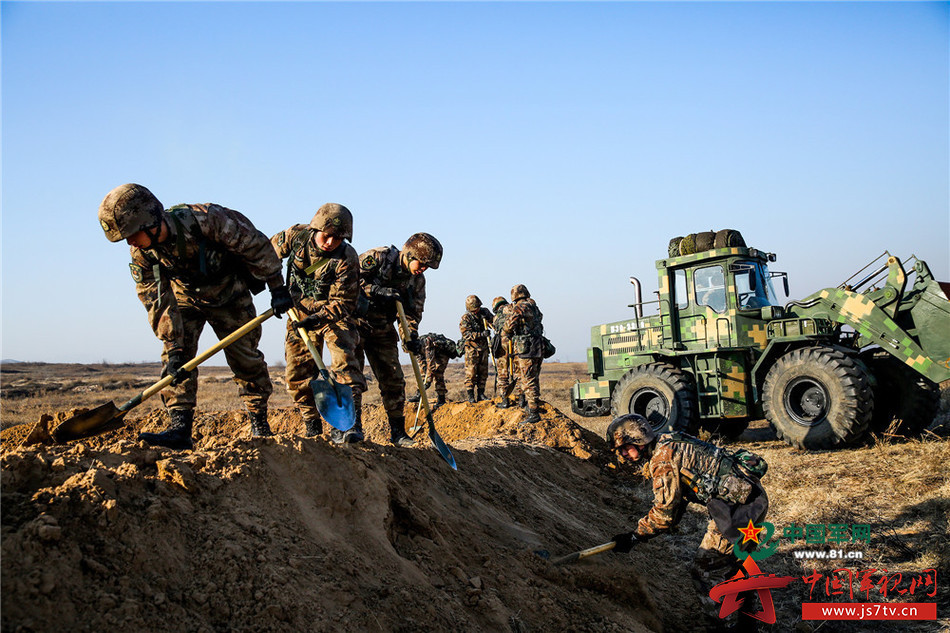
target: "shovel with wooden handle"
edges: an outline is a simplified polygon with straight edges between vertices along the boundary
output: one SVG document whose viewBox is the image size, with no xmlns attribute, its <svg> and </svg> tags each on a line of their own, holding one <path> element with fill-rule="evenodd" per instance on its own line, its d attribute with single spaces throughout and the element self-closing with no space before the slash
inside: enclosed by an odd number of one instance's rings
<svg viewBox="0 0 950 633">
<path fill-rule="evenodd" d="M 448 447 L 436 431 L 428 402 L 425 388 L 417 360 L 414 354 L 410 352 L 409 356 L 420 395 L 420 402 L 425 413 L 429 431 L 428 436 L 439 453 L 453 469 L 457 471 L 457 465 L 453 455 Z M 395 303 L 399 319 L 399 333 L 404 346 L 409 338 L 409 328 L 402 302 L 396 299 Z M 414 426 L 410 431 L 410 435 L 417 434 L 422 426 Z"/>
<path fill-rule="evenodd" d="M 609 542 L 563 556 L 551 561 L 553 565 L 557 566 L 574 562 L 581 559 L 607 551 L 612 550 L 617 544 L 614 540 Z"/>
<path fill-rule="evenodd" d="M 95 436 L 121 427 L 125 414 L 172 383 L 174 376 L 168 375 L 152 385 L 133 398 L 118 407 L 112 401 L 89 411 L 66 419 L 51 432 L 52 439 L 59 443 Z M 181 371 L 187 372 L 191 371 L 216 353 L 247 334 L 273 315 L 273 309 L 268 309 L 183 365 Z"/>
<path fill-rule="evenodd" d="M 322 418 L 335 428 L 341 431 L 347 431 L 355 425 L 355 407 L 353 399 L 352 388 L 348 385 L 339 384 L 331 378 L 321 356 L 307 330 L 299 326 L 300 319 L 294 307 L 288 311 L 289 317 L 293 323 L 298 324 L 297 331 L 305 343 L 319 371 L 321 378 L 315 378 L 309 382 L 314 396 L 315 405 Z"/>
</svg>

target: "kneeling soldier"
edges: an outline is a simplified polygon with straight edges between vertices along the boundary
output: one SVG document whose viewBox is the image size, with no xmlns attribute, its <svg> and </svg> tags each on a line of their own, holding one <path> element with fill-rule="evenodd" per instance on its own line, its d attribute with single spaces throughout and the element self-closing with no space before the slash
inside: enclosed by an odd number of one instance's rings
<svg viewBox="0 0 950 633">
<path fill-rule="evenodd" d="M 684 433 L 657 434 L 648 420 L 637 414 L 627 414 L 614 419 L 607 430 L 606 439 L 621 462 L 641 466 L 646 461 L 644 474 L 653 481 L 654 503 L 648 514 L 639 521 L 635 531 L 616 535 L 614 552 L 627 553 L 637 543 L 645 541 L 670 530 L 679 523 L 688 504 L 692 502 L 705 506 L 711 518 L 690 570 L 692 581 L 711 617 L 715 615 L 716 607 L 709 594 L 712 587 L 734 575 L 742 563 L 733 553 L 734 543 L 741 535 L 738 529 L 764 520 L 768 507 L 768 497 L 759 479 L 767 467 L 762 459 L 747 451 L 731 452 Z M 746 551 L 756 544 L 751 542 L 741 547 Z"/>
</svg>

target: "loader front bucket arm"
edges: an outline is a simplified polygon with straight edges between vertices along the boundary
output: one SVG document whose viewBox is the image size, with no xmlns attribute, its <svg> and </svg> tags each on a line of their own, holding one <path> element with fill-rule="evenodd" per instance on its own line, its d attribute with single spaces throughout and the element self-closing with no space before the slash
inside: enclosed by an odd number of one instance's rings
<svg viewBox="0 0 950 633">
<path fill-rule="evenodd" d="M 852 327 L 859 335 L 859 348 L 876 344 L 908 366 L 935 383 L 950 379 L 950 355 L 946 341 L 946 332 L 950 331 L 950 303 L 940 291 L 939 297 L 933 295 L 931 286 L 925 283 L 923 292 L 912 302 L 904 301 L 896 316 L 902 323 L 909 309 L 909 318 L 915 319 L 913 328 L 902 327 L 868 296 L 840 288 L 824 289 L 803 300 L 790 303 L 788 307 L 792 314 L 801 317 L 823 318 Z M 933 285 L 939 292 L 939 286 L 933 281 Z"/>
</svg>

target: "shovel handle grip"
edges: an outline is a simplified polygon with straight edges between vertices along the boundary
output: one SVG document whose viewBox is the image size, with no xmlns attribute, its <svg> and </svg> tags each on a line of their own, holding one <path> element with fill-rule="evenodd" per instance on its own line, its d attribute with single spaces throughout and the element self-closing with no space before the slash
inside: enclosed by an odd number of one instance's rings
<svg viewBox="0 0 950 633">
<path fill-rule="evenodd" d="M 616 541 L 611 541 L 561 557 L 552 561 L 552 565 L 560 565 L 572 562 L 597 554 L 611 550 L 616 546 Z"/>
<path fill-rule="evenodd" d="M 299 335 L 303 340 L 307 348 L 321 373 L 325 378 L 328 374 L 328 371 L 322 358 L 307 330 L 301 327 L 296 327 L 297 331 Z M 293 323 L 297 324 L 301 321 L 295 307 L 291 308 L 288 312 L 289 317 Z"/>
<path fill-rule="evenodd" d="M 184 364 L 180 370 L 185 371 L 192 371 L 202 363 L 222 349 L 228 346 L 254 329 L 274 314 L 273 309 L 269 309 L 248 322 L 206 350 Z M 143 391 L 140 395 L 118 408 L 123 411 L 130 409 L 159 392 L 171 384 L 174 376 L 166 376 Z"/>
</svg>

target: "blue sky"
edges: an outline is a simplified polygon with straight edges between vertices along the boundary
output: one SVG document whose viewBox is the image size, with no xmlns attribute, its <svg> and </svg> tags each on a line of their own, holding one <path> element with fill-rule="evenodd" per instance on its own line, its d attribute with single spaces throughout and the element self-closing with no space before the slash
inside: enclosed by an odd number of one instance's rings
<svg viewBox="0 0 950 633">
<path fill-rule="evenodd" d="M 885 249 L 902 258 L 916 253 L 941 280 L 950 280 L 948 3 L 361 2 L 357 3 L 149 2 L 68 3 L 2 2 L 2 358 L 54 362 L 151 361 L 161 353 L 128 275 L 128 247 L 106 241 L 96 220 L 97 205 L 110 189 L 127 181 L 145 184 L 166 204 L 215 202 L 244 212 L 267 236 L 310 217 L 327 200 L 346 204 L 355 214 L 355 250 L 402 243 L 414 231 L 432 232 L 446 247 L 442 267 L 427 274 L 429 298 L 421 329 L 456 337 L 466 295 L 476 293 L 486 302 L 523 282 L 536 298 L 561 361 L 583 361 L 591 325 L 626 318 L 632 298 L 629 276 L 639 277 L 647 294 L 656 288 L 656 264 L 671 237 L 708 229 L 739 228 L 751 245 L 779 254 L 773 269 L 789 272 L 792 299 L 838 284 Z M 283 323 L 266 322 L 262 349 L 271 363 L 282 360 Z"/>
</svg>

